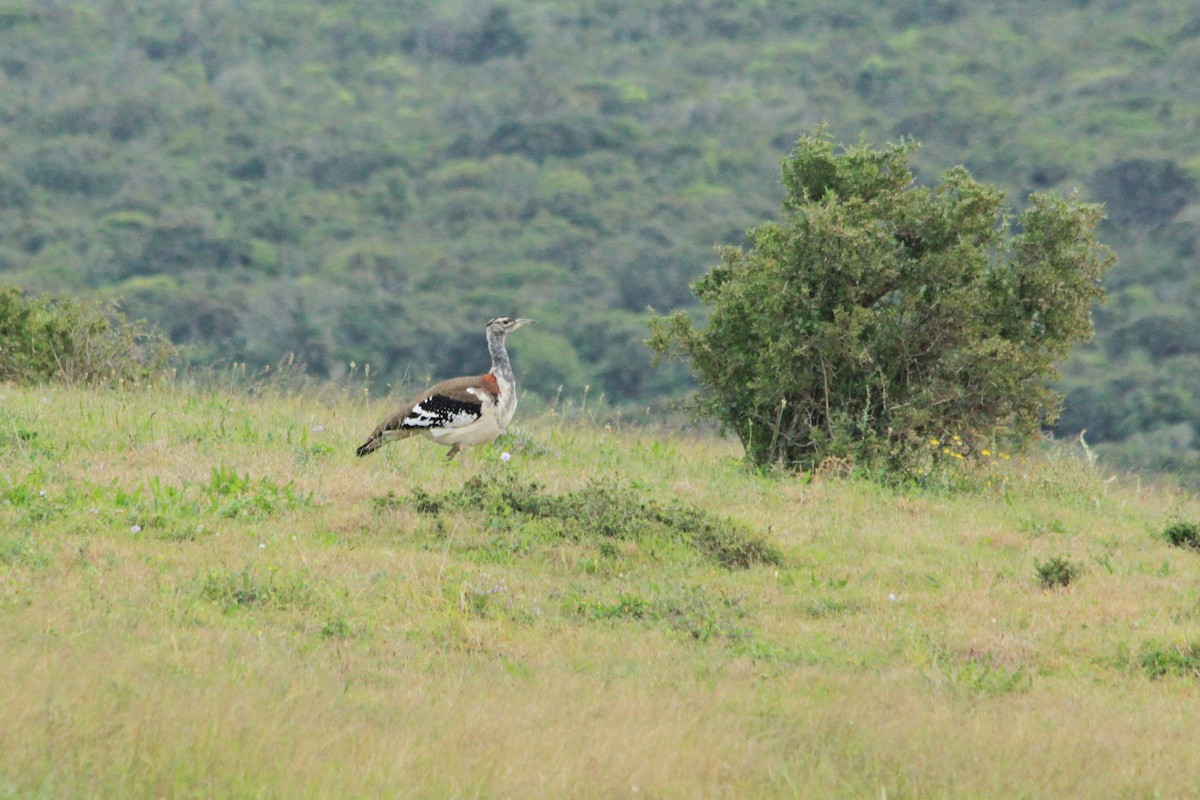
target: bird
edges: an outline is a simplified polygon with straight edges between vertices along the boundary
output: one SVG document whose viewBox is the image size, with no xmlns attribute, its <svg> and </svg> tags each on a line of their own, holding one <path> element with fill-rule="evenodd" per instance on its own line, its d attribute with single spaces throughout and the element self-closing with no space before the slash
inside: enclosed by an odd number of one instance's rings
<svg viewBox="0 0 1200 800">
<path fill-rule="evenodd" d="M 358 457 L 370 454 L 389 441 L 421 433 L 436 443 L 451 447 L 445 459 L 450 460 L 467 448 L 488 443 L 504 432 L 514 415 L 517 403 L 516 383 L 505 344 L 507 335 L 522 326 L 532 324 L 536 320 L 501 316 L 490 320 L 486 327 L 486 337 L 491 360 L 491 369 L 483 375 L 453 378 L 439 382 L 418 395 L 415 399 L 382 421 L 356 451 Z"/>
</svg>

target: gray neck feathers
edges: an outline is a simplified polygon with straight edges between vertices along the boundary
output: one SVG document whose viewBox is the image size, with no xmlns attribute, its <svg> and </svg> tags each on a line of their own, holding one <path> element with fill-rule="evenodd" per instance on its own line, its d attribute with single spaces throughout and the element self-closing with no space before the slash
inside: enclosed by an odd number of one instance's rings
<svg viewBox="0 0 1200 800">
<path fill-rule="evenodd" d="M 511 385 L 515 383 L 511 366 L 505 343 L 505 334 L 496 335 L 489 331 L 487 337 L 493 373 Z"/>
<path fill-rule="evenodd" d="M 514 415 L 516 406 L 516 390 L 515 381 L 505 344 L 505 334 L 496 335 L 489 331 L 487 337 L 492 366 L 491 371 L 497 377 L 500 388 L 500 394 L 496 407 L 497 420 L 502 430 L 506 428 Z"/>
</svg>

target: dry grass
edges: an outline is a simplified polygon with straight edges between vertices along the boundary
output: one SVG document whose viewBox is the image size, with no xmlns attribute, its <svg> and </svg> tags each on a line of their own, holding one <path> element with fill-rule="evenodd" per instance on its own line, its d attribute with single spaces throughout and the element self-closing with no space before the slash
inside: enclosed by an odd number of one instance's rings
<svg viewBox="0 0 1200 800">
<path fill-rule="evenodd" d="M 892 491 L 848 478 L 759 475 L 744 470 L 731 442 L 540 416 L 504 445 L 514 457 L 501 466 L 498 449 L 472 452 L 464 466 L 442 464 L 440 449 L 411 440 L 359 461 L 352 450 L 385 406 L 320 391 L 243 393 L 178 387 L 138 393 L 0 387 L 0 797 L 908 797 L 1185 796 L 1200 784 L 1194 674 L 1155 676 L 1142 663 L 1147 651 L 1198 643 L 1200 556 L 1154 536 L 1170 519 L 1200 517 L 1197 501 L 1182 493 L 1108 481 L 1067 452 L 998 466 L 970 491 Z M 781 548 L 785 563 L 732 570 L 659 540 L 567 536 L 551 525 L 455 509 L 424 516 L 405 501 L 415 487 L 438 494 L 504 468 L 559 494 L 605 476 L 659 504 L 686 503 L 737 521 Z M 1056 555 L 1084 570 L 1066 589 L 1042 590 L 1034 565 Z"/>
</svg>

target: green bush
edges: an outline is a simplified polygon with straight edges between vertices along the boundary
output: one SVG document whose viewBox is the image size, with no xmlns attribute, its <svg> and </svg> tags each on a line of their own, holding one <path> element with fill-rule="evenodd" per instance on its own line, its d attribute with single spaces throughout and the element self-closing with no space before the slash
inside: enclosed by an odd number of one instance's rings
<svg viewBox="0 0 1200 800">
<path fill-rule="evenodd" d="M 681 312 L 654 321 L 651 345 L 660 356 L 677 355 L 689 361 L 700 384 L 699 409 L 739 435 L 752 462 L 810 469 L 831 458 L 894 473 L 926 468 L 937 451 L 930 443 L 960 437 L 966 458 L 1001 443 L 1009 450 L 1027 442 L 1057 416 L 1061 398 L 1045 385 L 1074 346 L 1092 335 L 1090 305 L 1103 295 L 1099 280 L 1113 259 L 1093 234 L 1103 212 L 1099 206 L 1037 194 L 1019 217 L 1015 236 L 1001 192 L 975 181 L 963 167 L 951 169 L 937 186 L 916 186 L 907 158 L 917 145 L 903 142 L 876 151 L 865 144 L 836 151 L 822 131 L 802 138 L 782 166 L 787 194 L 781 218 L 749 231 L 751 248 L 720 247 L 721 263 L 692 286 L 709 313 L 703 328 Z"/>
<path fill-rule="evenodd" d="M 152 378 L 162 370 L 173 354 L 173 347 L 162 337 L 147 331 L 141 323 L 128 322 L 122 315 L 100 306 L 65 298 L 29 297 L 16 288 L 0 289 L 0 379 L 25 383 L 56 380 L 68 383 L 140 382 Z"/>
<path fill-rule="evenodd" d="M 1200 550 L 1200 524 L 1188 521 L 1178 521 L 1169 525 L 1162 533 L 1163 538 L 1171 545 L 1178 547 Z"/>
<path fill-rule="evenodd" d="M 1036 562 L 1035 567 L 1041 587 L 1045 589 L 1054 589 L 1068 586 L 1079 577 L 1082 571 L 1079 565 L 1067 558 L 1060 556 L 1054 556 L 1043 562 Z"/>
</svg>

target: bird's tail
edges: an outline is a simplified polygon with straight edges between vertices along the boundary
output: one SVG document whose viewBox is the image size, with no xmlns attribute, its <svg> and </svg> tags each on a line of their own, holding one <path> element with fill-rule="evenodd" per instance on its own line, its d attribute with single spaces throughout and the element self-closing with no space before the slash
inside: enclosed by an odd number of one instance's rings
<svg viewBox="0 0 1200 800">
<path fill-rule="evenodd" d="M 363 457 L 373 452 L 385 443 L 385 439 L 381 432 L 372 435 L 369 439 L 357 448 L 356 453 L 357 457 Z"/>
<path fill-rule="evenodd" d="M 394 415 L 380 424 L 372 433 L 364 443 L 357 448 L 356 455 L 362 457 L 370 454 L 388 442 L 393 440 L 407 438 L 417 432 L 411 429 L 406 429 L 400 426 L 400 421 L 404 418 L 399 415 Z"/>
</svg>

